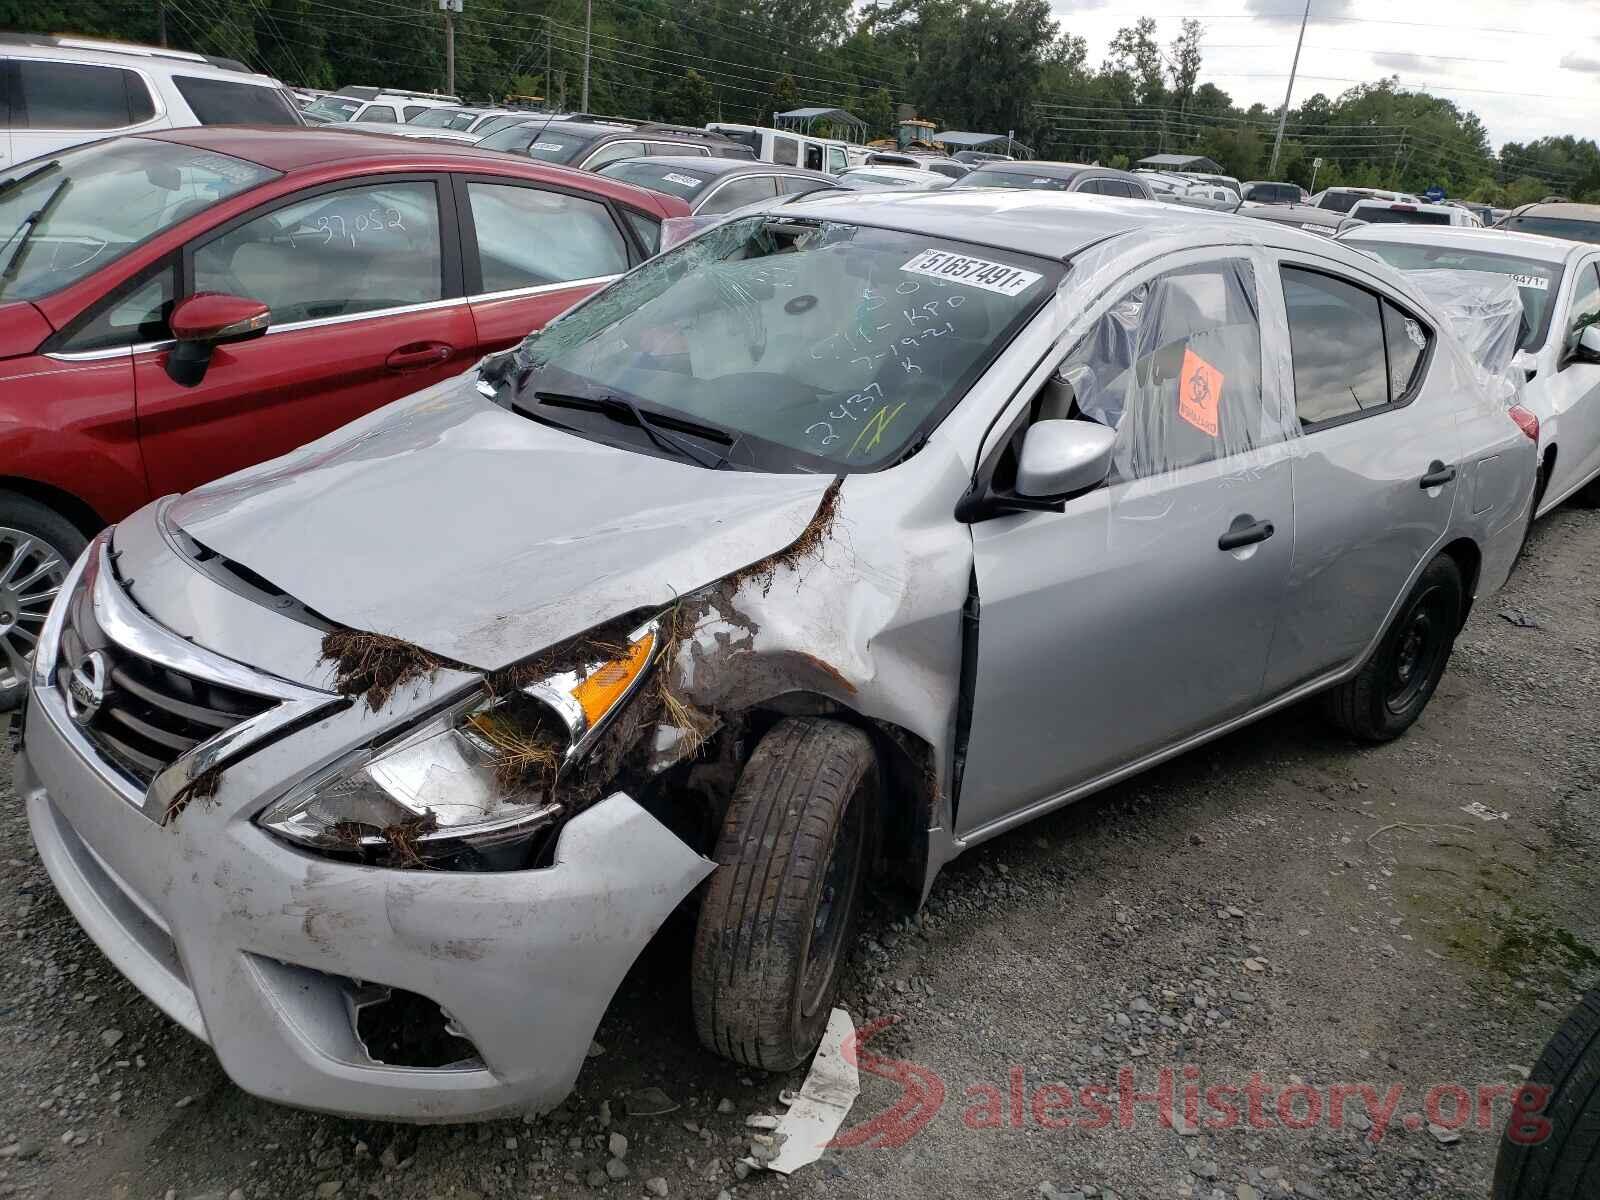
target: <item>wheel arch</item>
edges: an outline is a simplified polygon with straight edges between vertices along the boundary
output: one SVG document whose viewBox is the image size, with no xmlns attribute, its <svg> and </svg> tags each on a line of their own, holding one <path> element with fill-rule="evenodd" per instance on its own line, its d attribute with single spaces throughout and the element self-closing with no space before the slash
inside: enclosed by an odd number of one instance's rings
<svg viewBox="0 0 1600 1200">
<path fill-rule="evenodd" d="M 9 492 L 25 497 L 52 509 L 68 520 L 87 537 L 92 537 L 108 524 L 88 502 L 68 491 L 36 480 L 18 476 L 0 475 L 0 492 Z"/>
<path fill-rule="evenodd" d="M 1482 563 L 1482 550 L 1472 538 L 1462 536 L 1442 547 L 1441 553 L 1454 561 L 1461 573 L 1464 587 L 1464 600 L 1461 619 L 1463 627 L 1471 611 L 1474 601 Z"/>
</svg>

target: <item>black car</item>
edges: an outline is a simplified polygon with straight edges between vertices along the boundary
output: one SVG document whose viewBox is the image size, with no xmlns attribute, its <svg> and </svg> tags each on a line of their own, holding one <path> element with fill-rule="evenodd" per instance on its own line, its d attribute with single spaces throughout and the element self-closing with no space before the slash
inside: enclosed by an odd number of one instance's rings
<svg viewBox="0 0 1600 1200">
<path fill-rule="evenodd" d="M 752 160 L 750 148 L 716 133 L 684 126 L 578 114 L 571 116 L 552 116 L 547 122 L 524 122 L 501 129 L 476 143 L 477 148 L 503 151 L 552 163 L 592 170 L 622 159 L 668 155 Z"/>
<path fill-rule="evenodd" d="M 597 173 L 682 199 L 696 215 L 722 214 L 752 203 L 770 201 L 780 195 L 796 195 L 838 188 L 835 179 L 820 172 L 766 162 L 678 155 L 625 159 L 604 165 Z"/>
<path fill-rule="evenodd" d="M 1497 228 L 1600 244 L 1600 205 L 1565 202 L 1550 202 L 1542 201 L 1517 208 L 1499 222 Z"/>
<path fill-rule="evenodd" d="M 952 184 L 952 188 L 997 187 L 1096 194 L 1151 200 L 1157 199 L 1146 183 L 1136 174 L 1111 168 L 1062 162 L 1015 161 L 984 164 Z"/>
<path fill-rule="evenodd" d="M 1304 203 L 1307 194 L 1296 184 L 1285 182 L 1259 181 L 1248 181 L 1243 184 L 1242 199 L 1247 201 L 1265 204 L 1290 205 Z"/>
<path fill-rule="evenodd" d="M 1245 201 L 1236 211 L 1238 215 L 1294 226 L 1319 235 L 1333 237 L 1343 228 L 1366 223 L 1346 214 L 1307 203 L 1280 204 Z"/>
</svg>

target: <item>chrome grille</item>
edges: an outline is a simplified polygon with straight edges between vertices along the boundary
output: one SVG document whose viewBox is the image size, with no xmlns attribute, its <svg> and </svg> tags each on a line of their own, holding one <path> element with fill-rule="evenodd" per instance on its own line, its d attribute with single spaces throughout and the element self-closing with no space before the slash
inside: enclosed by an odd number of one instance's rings
<svg viewBox="0 0 1600 1200">
<path fill-rule="evenodd" d="M 143 788 L 176 759 L 199 744 L 271 708 L 276 701 L 191 676 L 134 654 L 105 636 L 95 621 L 90 588 L 84 588 L 70 605 L 62 631 L 55 684 L 83 736 L 111 762 Z M 74 670 L 95 650 L 109 666 L 101 687 L 103 697 L 86 722 L 77 716 L 86 706 L 74 703 L 71 691 Z"/>
</svg>

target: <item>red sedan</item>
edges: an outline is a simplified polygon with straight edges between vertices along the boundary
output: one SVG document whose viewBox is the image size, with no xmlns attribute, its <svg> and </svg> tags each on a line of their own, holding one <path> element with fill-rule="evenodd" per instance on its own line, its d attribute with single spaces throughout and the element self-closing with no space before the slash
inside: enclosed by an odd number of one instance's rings
<svg viewBox="0 0 1600 1200">
<path fill-rule="evenodd" d="M 512 344 L 656 250 L 661 220 L 689 212 L 681 201 L 595 175 L 469 148 L 331 131 L 203 127 L 112 139 L 20 165 L 0 181 L 0 708 L 20 697 L 27 657 L 64 572 L 92 532 L 159 495 L 184 490 L 299 446 L 379 406 L 467 368 L 483 354 Z"/>
</svg>

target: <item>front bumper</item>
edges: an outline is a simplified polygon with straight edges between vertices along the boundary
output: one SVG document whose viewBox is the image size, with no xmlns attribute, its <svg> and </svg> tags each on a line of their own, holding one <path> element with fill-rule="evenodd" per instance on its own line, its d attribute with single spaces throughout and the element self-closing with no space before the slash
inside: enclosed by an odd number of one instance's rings
<svg viewBox="0 0 1600 1200">
<path fill-rule="evenodd" d="M 410 1121 L 452 1121 L 557 1105 L 571 1089 L 601 1016 L 630 964 L 677 904 L 714 868 L 622 792 L 599 802 L 566 825 L 550 868 L 500 873 L 395 870 L 347 864 L 293 850 L 252 824 L 254 784 L 285 769 L 302 735 L 290 736 L 229 771 L 216 803 L 190 805 L 181 818 L 163 828 L 118 792 L 52 690 L 33 692 L 15 780 L 42 860 L 67 906 L 105 955 L 170 1018 L 212 1046 L 226 1072 L 242 1088 L 266 1099 L 338 1114 Z M 356 1004 L 373 984 L 414 993 L 441 1008 L 477 1055 L 447 1067 L 400 1066 L 374 1059 L 357 1031 Z"/>
</svg>

